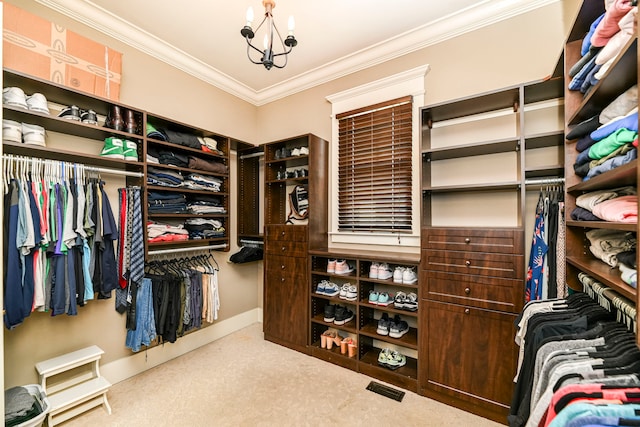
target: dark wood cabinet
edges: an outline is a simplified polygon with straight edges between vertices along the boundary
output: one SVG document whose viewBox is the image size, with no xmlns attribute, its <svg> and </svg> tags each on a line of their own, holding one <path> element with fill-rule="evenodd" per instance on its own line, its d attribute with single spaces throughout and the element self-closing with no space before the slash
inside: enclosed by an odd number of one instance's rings
<svg viewBox="0 0 640 427">
<path fill-rule="evenodd" d="M 328 204 L 326 195 L 328 159 L 328 142 L 313 135 L 307 134 L 263 145 L 265 166 L 264 223 L 264 322 L 263 326 L 266 339 L 302 352 L 307 352 L 309 292 L 308 253 L 310 248 L 325 248 L 327 244 L 327 218 Z M 308 214 L 306 219 L 289 219 L 292 207 L 288 196 L 296 186 L 303 186 L 308 196 Z"/>
<path fill-rule="evenodd" d="M 507 410 L 511 401 L 513 376 L 515 372 L 517 349 L 513 339 L 515 332 L 514 321 L 517 315 L 478 308 L 467 305 L 445 303 L 426 300 L 424 308 L 425 315 L 421 330 L 422 342 L 426 343 L 425 359 L 420 362 L 424 369 L 421 385 L 423 394 L 441 393 L 473 404 L 487 407 L 498 412 Z"/>
</svg>

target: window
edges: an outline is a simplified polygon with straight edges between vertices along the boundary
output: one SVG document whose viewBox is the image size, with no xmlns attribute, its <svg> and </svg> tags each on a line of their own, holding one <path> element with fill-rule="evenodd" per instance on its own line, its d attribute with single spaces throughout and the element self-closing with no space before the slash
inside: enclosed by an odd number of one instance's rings
<svg viewBox="0 0 640 427">
<path fill-rule="evenodd" d="M 412 232 L 412 95 L 401 98 L 342 113 L 336 116 L 339 130 L 338 149 L 338 231 Z"/>
</svg>

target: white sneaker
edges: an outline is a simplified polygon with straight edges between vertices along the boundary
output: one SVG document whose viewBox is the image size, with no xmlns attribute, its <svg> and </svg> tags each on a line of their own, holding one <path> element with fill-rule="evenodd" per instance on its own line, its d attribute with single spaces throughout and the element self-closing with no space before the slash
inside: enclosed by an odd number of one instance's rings
<svg viewBox="0 0 640 427">
<path fill-rule="evenodd" d="M 344 275 L 352 273 L 354 270 L 347 262 L 346 260 L 338 260 L 336 263 L 335 268 L 335 272 L 333 272 L 337 275 Z"/>
<path fill-rule="evenodd" d="M 18 122 L 12 120 L 4 119 L 2 121 L 3 126 L 2 131 L 2 135 L 3 141 L 7 142 L 22 143 L 22 125 Z"/>
<path fill-rule="evenodd" d="M 7 105 L 21 108 L 28 109 L 26 100 L 26 96 L 24 92 L 21 88 L 15 87 L 7 87 L 3 89 L 3 104 Z"/>
<path fill-rule="evenodd" d="M 396 283 L 403 283 L 403 277 L 404 267 L 398 266 L 397 266 L 394 271 L 393 276 L 393 282 Z"/>
<path fill-rule="evenodd" d="M 371 264 L 369 272 L 369 278 L 376 279 L 378 278 L 378 274 L 379 264 L 375 262 Z"/>
<path fill-rule="evenodd" d="M 47 99 L 43 94 L 39 93 L 35 93 L 26 98 L 26 104 L 29 110 L 38 112 L 43 113 L 49 115 L 50 113 L 47 103 Z"/>
<path fill-rule="evenodd" d="M 309 151 L 308 147 L 306 147 L 302 146 L 304 147 L 300 147 L 299 151 L 299 155 L 309 155 Z"/>
<path fill-rule="evenodd" d="M 41 126 L 33 124 L 22 123 L 22 130 L 23 142 L 26 144 L 31 144 L 41 146 L 43 147 L 46 146 L 45 141 L 45 129 Z"/>
<path fill-rule="evenodd" d="M 413 284 L 417 282 L 417 276 L 413 268 L 405 268 L 403 273 L 402 276 L 402 283 L 405 284 Z"/>
<path fill-rule="evenodd" d="M 378 279 L 382 280 L 386 280 L 393 277 L 393 274 L 388 264 L 384 263 L 381 263 L 378 268 Z"/>
<path fill-rule="evenodd" d="M 294 148 L 291 153 L 291 156 L 300 156 L 300 149 L 298 148 Z"/>
<path fill-rule="evenodd" d="M 357 291 L 357 287 L 355 285 L 349 284 L 347 290 L 344 300 L 345 299 L 349 301 L 353 301 L 357 300 L 358 295 Z"/>
<path fill-rule="evenodd" d="M 137 145 L 136 142 L 128 140 L 124 140 L 123 153 L 124 160 L 129 161 L 138 161 Z"/>
</svg>

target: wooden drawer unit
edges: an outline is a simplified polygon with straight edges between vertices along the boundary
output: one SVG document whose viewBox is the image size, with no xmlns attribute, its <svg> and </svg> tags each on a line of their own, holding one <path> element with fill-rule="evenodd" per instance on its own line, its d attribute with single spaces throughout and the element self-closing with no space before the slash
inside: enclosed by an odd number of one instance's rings
<svg viewBox="0 0 640 427">
<path fill-rule="evenodd" d="M 422 287 L 420 298 L 423 299 L 467 305 L 476 307 L 517 313 L 522 309 L 522 280 L 452 273 L 437 271 L 421 271 L 420 282 L 426 285 Z"/>
<path fill-rule="evenodd" d="M 464 251 L 447 251 L 422 249 L 422 268 L 428 271 L 439 271 L 455 273 L 508 278 L 517 279 L 523 277 L 523 257 L 518 255 Z"/>
<path fill-rule="evenodd" d="M 279 256 L 286 256 L 307 257 L 307 241 L 273 241 L 265 244 L 265 252 L 270 255 Z"/>
<path fill-rule="evenodd" d="M 421 247 L 425 249 L 501 253 L 506 254 L 520 254 L 522 251 L 522 231 L 518 229 L 476 229 L 454 228 L 423 228 Z"/>
<path fill-rule="evenodd" d="M 271 278 L 281 278 L 281 281 L 290 280 L 300 280 L 306 283 L 307 279 L 307 257 L 269 256 L 267 260 L 266 271 L 267 275 Z"/>
<path fill-rule="evenodd" d="M 286 241 L 307 242 L 308 238 L 307 226 L 301 225 L 270 225 L 265 227 L 266 244 L 277 241 Z"/>
</svg>

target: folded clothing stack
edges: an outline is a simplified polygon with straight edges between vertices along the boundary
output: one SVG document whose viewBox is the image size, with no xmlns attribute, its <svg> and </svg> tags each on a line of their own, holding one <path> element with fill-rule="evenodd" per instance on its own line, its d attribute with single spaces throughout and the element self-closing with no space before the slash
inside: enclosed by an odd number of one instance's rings
<svg viewBox="0 0 640 427">
<path fill-rule="evenodd" d="M 147 184 L 152 185 L 164 186 L 171 187 L 181 187 L 184 182 L 184 177 L 177 171 L 173 171 L 164 169 L 160 169 L 148 167 Z"/>
<path fill-rule="evenodd" d="M 187 176 L 184 182 L 184 187 L 192 189 L 205 190 L 215 192 L 220 192 L 222 184 L 222 179 L 215 177 L 192 173 Z"/>
<path fill-rule="evenodd" d="M 179 223 L 165 223 L 154 221 L 147 221 L 147 227 L 148 241 L 152 243 L 155 242 L 177 241 L 188 240 L 189 238 L 189 232 L 185 229 L 183 224 Z"/>
<path fill-rule="evenodd" d="M 227 212 L 224 206 L 220 197 L 216 196 L 213 196 L 197 194 L 190 197 L 190 198 L 187 204 L 187 209 L 192 213 L 199 214 L 203 214 L 218 213 L 223 214 Z"/>
<path fill-rule="evenodd" d="M 170 192 L 154 191 L 149 191 L 147 199 L 148 213 L 184 213 L 186 210 L 186 198 L 184 195 Z"/>
<path fill-rule="evenodd" d="M 220 237 L 224 237 L 225 229 L 221 221 L 213 219 L 197 218 L 191 218 L 186 221 L 184 226 L 188 230 L 189 238 L 192 239 L 207 239 Z"/>
</svg>

